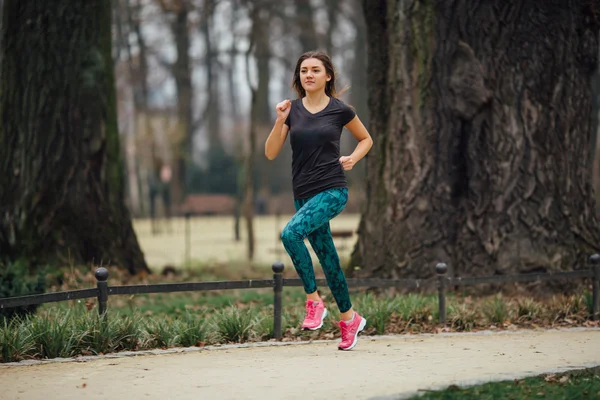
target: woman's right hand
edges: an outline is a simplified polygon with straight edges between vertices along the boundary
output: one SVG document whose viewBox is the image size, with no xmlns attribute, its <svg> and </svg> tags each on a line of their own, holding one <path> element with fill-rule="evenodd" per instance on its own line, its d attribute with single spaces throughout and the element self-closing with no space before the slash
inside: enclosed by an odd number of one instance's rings
<svg viewBox="0 0 600 400">
<path fill-rule="evenodd" d="M 285 121 L 287 118 L 290 112 L 291 108 L 291 101 L 289 100 L 284 100 L 276 105 L 277 116 L 277 120 L 278 119 Z"/>
</svg>

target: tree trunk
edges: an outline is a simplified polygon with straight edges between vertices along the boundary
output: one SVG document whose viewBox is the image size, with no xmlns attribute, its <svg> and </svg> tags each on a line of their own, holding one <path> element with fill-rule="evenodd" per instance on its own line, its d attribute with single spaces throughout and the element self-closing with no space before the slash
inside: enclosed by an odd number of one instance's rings
<svg viewBox="0 0 600 400">
<path fill-rule="evenodd" d="M 209 157 L 215 153 L 221 156 L 224 150 L 221 138 L 220 111 L 220 97 L 218 65 L 215 65 L 217 60 L 218 55 L 213 48 L 213 40 L 211 34 L 211 29 L 215 7 L 214 0 L 205 0 L 200 24 L 205 46 L 205 57 L 206 75 L 208 90 L 208 96 L 205 116 L 208 120 L 207 128 L 209 143 Z"/>
<path fill-rule="evenodd" d="M 353 61 L 351 67 L 351 76 L 350 99 L 352 104 L 355 108 L 363 123 L 368 126 L 369 122 L 368 107 L 367 101 L 368 97 L 367 78 L 367 59 L 366 55 L 367 43 L 367 31 L 363 13 L 359 10 L 360 4 L 360 0 L 352 0 L 353 12 L 351 19 L 354 24 L 355 33 L 354 46 L 354 52 Z"/>
<path fill-rule="evenodd" d="M 299 40 L 302 48 L 302 52 L 317 50 L 318 44 L 313 14 L 313 9 L 310 0 L 294 0 L 296 11 L 296 20 L 298 25 L 299 35 Z"/>
<path fill-rule="evenodd" d="M 0 190 L 0 253 L 3 258 L 27 260 L 31 265 L 65 263 L 116 264 L 134 273 L 148 270 L 123 199 L 123 176 L 117 125 L 113 65 L 111 54 L 111 2 L 103 1 L 53 0 L 44 2 L 5 2 L 3 32 L 3 62 L 0 80 Z M 38 49 L 34 51 L 18 51 L 25 48 Z"/>
<path fill-rule="evenodd" d="M 232 12 L 230 18 L 230 33 L 234 35 L 229 52 L 229 64 L 227 72 L 228 100 L 230 105 L 228 113 L 233 121 L 234 128 L 238 128 L 239 118 L 238 93 L 235 81 L 236 71 L 236 58 L 238 53 L 237 42 L 235 35 L 235 29 L 239 20 L 236 12 Z M 243 184 L 244 178 L 242 175 L 243 155 L 243 151 L 240 147 L 240 151 L 234 151 L 237 172 L 235 200 L 234 221 L 234 239 L 237 243 L 241 240 L 240 227 L 240 222 L 242 214 Z M 237 6 L 238 3 L 233 4 Z"/>
<path fill-rule="evenodd" d="M 2 32 L 3 22 L 3 12 L 4 6 L 3 1 L 5 0 L 0 0 L 0 32 Z M 2 49 L 3 45 L 2 34 L 0 34 L 0 75 L 2 72 L 2 67 L 3 51 Z"/>
<path fill-rule="evenodd" d="M 253 260 L 255 251 L 254 220 L 254 178 L 256 133 L 258 124 L 261 116 L 261 105 L 260 100 L 264 98 L 265 93 L 261 93 L 261 64 L 266 58 L 268 62 L 268 40 L 266 48 L 264 41 L 267 34 L 262 18 L 267 14 L 263 7 L 247 2 L 251 20 L 252 26 L 249 39 L 249 45 L 245 56 L 247 80 L 251 95 L 248 147 L 243 171 L 244 175 L 244 194 L 243 207 L 247 231 L 247 256 L 248 260 Z M 258 88 L 253 85 L 250 70 L 250 61 L 254 51 L 257 66 L 259 79 Z"/>
<path fill-rule="evenodd" d="M 147 46 L 141 30 L 141 14 L 142 8 L 140 0 L 135 0 L 135 5 L 131 4 L 131 0 L 126 0 L 126 10 L 128 25 L 135 35 L 135 43 L 138 49 L 138 64 L 135 64 L 129 39 L 130 31 L 125 42 L 128 58 L 129 70 L 133 86 L 134 112 L 135 118 L 134 131 L 130 133 L 130 146 L 132 151 L 130 159 L 127 160 L 131 172 L 130 187 L 132 202 L 140 215 L 145 215 L 145 203 L 151 204 L 151 199 L 147 199 L 142 195 L 148 191 L 148 182 L 141 178 L 154 169 L 153 162 L 156 156 L 154 132 L 150 119 L 149 110 L 148 65 Z M 155 231 L 154 215 L 151 215 L 152 231 Z M 147 145 L 138 147 L 139 143 L 143 143 Z M 137 198 L 137 202 L 132 201 Z"/>
<path fill-rule="evenodd" d="M 359 226 L 359 238 L 352 260 L 357 276 L 400 277 L 432 277 L 435 262 L 447 262 L 454 274 L 464 276 L 585 268 L 587 257 L 599 248 L 600 240 L 591 185 L 590 122 L 592 95 L 590 80 L 597 65 L 598 27 L 589 1 L 548 0 L 543 2 L 442 0 L 436 1 L 362 1 L 368 26 L 371 129 L 375 144 L 367 159 L 367 205 Z"/>
<path fill-rule="evenodd" d="M 598 140 L 600 125 L 600 65 L 598 65 L 592 80 L 592 97 L 593 95 L 591 118 L 591 138 L 590 149 L 593 168 L 592 173 L 592 181 L 593 189 L 595 194 L 596 202 L 595 201 L 596 212 L 600 211 L 600 201 L 598 201 L 598 195 L 600 192 L 600 157 L 598 157 L 599 152 L 598 148 L 600 144 Z"/>
<path fill-rule="evenodd" d="M 338 16 L 341 11 L 340 8 L 340 4 L 339 0 L 325 0 L 325 6 L 327 13 L 328 25 L 327 29 L 327 33 L 325 37 L 325 48 L 329 56 L 332 57 L 334 56 L 334 52 L 333 37 L 338 24 Z M 357 8 L 353 7 L 353 11 L 358 14 L 362 17 L 362 13 L 360 10 L 359 4 Z M 355 0 L 353 2 L 359 3 L 359 1 Z M 366 61 L 363 54 L 362 59 Z"/>
<path fill-rule="evenodd" d="M 189 52 L 190 46 L 190 37 L 188 21 L 188 17 L 192 7 L 189 0 L 180 0 L 172 2 L 165 0 L 157 0 L 164 13 L 173 13 L 171 25 L 171 30 L 174 38 L 177 57 L 171 71 L 174 75 L 177 98 L 177 120 L 178 144 L 174 149 L 173 181 L 172 188 L 174 204 L 180 204 L 186 195 L 189 170 L 189 165 L 192 161 L 193 149 L 193 118 L 192 105 L 193 101 L 192 68 Z"/>
<path fill-rule="evenodd" d="M 270 63 L 271 54 L 269 28 L 270 13 L 267 4 L 261 2 L 260 5 L 253 6 L 254 12 L 252 27 L 252 34 L 254 38 L 255 49 L 254 56 L 256 60 L 256 68 L 258 75 L 258 83 L 256 97 L 256 122 L 261 128 L 272 124 L 271 110 L 271 106 L 269 102 L 269 83 L 272 78 L 271 74 Z"/>
<path fill-rule="evenodd" d="M 256 133 L 257 90 L 251 86 L 251 111 L 249 137 L 249 150 L 246 158 L 244 190 L 244 203 L 243 207 L 247 231 L 247 257 L 250 261 L 254 259 L 255 248 L 254 221 L 254 182 L 253 178 L 255 153 Z"/>
</svg>

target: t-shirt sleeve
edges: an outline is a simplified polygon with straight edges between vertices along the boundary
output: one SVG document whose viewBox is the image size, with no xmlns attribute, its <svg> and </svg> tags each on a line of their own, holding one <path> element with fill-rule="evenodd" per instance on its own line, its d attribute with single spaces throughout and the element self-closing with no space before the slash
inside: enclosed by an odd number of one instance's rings
<svg viewBox="0 0 600 400">
<path fill-rule="evenodd" d="M 295 101 L 292 100 L 290 106 L 290 111 L 284 123 L 284 124 L 288 126 L 288 128 L 291 128 L 291 120 L 292 110 L 294 106 Z"/>
<path fill-rule="evenodd" d="M 355 110 L 351 107 L 345 104 L 342 104 L 342 111 L 340 116 L 341 120 L 342 126 L 344 126 L 352 120 L 356 115 L 356 114 Z"/>
</svg>

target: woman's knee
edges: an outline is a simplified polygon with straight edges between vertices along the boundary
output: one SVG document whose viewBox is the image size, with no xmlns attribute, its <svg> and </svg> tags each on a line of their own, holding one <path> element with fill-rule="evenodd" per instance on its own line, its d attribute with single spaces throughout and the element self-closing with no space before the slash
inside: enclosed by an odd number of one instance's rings
<svg viewBox="0 0 600 400">
<path fill-rule="evenodd" d="M 281 234 L 281 239 L 284 244 L 289 244 L 294 242 L 303 241 L 303 237 L 302 236 L 299 232 L 289 225 L 287 225 L 283 230 Z"/>
</svg>

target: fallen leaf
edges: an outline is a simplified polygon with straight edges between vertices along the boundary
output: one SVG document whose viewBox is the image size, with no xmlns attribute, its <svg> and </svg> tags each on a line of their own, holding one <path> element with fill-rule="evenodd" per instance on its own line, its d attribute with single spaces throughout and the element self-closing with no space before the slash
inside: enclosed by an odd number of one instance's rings
<svg viewBox="0 0 600 400">
<path fill-rule="evenodd" d="M 563 376 L 559 379 L 559 383 L 565 383 L 570 381 L 569 377 L 567 376 Z"/>
</svg>

